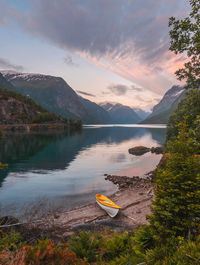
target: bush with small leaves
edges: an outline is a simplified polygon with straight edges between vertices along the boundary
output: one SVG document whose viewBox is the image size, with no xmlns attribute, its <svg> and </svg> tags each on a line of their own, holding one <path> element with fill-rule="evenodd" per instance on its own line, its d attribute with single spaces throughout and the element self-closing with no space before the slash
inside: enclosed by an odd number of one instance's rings
<svg viewBox="0 0 200 265">
<path fill-rule="evenodd" d="M 103 238 L 98 234 L 93 233 L 89 232 L 83 231 L 78 234 L 78 235 L 71 238 L 69 242 L 69 246 L 72 251 L 80 258 L 87 260 L 89 262 L 94 262 L 99 259 L 100 248 L 102 244 L 101 238 Z"/>
<path fill-rule="evenodd" d="M 5 233 L 0 231 L 0 251 L 14 251 L 21 247 L 22 243 L 22 238 L 20 234 L 14 231 L 9 231 L 11 232 Z"/>
<path fill-rule="evenodd" d="M 64 244 L 57 244 L 57 245 L 50 240 L 41 240 L 34 246 L 29 248 L 27 252 L 25 260 L 27 265 L 64 265 L 68 264 L 73 265 L 86 265 L 89 264 L 85 261 L 78 258 L 77 258 L 76 254 L 69 250 L 68 245 Z"/>
</svg>

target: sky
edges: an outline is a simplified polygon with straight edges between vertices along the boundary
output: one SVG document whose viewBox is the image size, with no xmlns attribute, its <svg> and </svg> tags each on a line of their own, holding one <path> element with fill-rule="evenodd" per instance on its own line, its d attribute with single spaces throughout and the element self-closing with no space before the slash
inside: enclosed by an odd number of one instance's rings
<svg viewBox="0 0 200 265">
<path fill-rule="evenodd" d="M 63 77 L 68 84 L 80 95 L 96 103 L 108 101 L 117 102 L 133 107 L 149 110 L 161 99 L 163 95 L 172 85 L 179 84 L 174 73 L 178 69 L 183 65 L 185 58 L 176 55 L 169 51 L 169 32 L 168 23 L 169 17 L 173 16 L 181 18 L 187 16 L 189 9 L 188 0 L 60 0 L 0 0 L 0 69 L 7 69 L 25 72 L 48 74 Z"/>
</svg>

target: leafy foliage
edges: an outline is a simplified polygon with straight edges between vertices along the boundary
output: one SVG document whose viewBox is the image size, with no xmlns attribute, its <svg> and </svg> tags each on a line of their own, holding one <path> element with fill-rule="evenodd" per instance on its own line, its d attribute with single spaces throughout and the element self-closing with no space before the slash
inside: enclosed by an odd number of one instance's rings
<svg viewBox="0 0 200 265">
<path fill-rule="evenodd" d="M 89 232 L 82 231 L 80 234 L 72 238 L 69 243 L 70 245 L 70 249 L 80 258 L 84 258 L 89 262 L 93 262 L 97 260 L 98 251 L 100 247 L 101 237 L 100 235 L 96 235 Z"/>
<path fill-rule="evenodd" d="M 122 255 L 128 254 L 127 253 L 130 249 L 130 239 L 128 233 L 123 233 L 125 234 L 117 235 L 113 235 L 111 239 L 108 239 L 105 243 L 105 252 L 103 256 L 103 259 L 108 260 L 106 261 L 112 260 L 118 258 Z"/>
<path fill-rule="evenodd" d="M 67 264 L 74 265 L 85 265 L 89 264 L 110 265 L 128 265 L 144 264 L 153 265 L 186 265 L 199 264 L 200 254 L 200 238 L 198 237 L 194 240 L 186 240 L 182 237 L 178 237 L 164 245 L 146 245 L 144 238 L 152 238 L 152 231 L 149 230 L 150 226 L 144 226 L 137 231 L 133 235 L 126 233 L 111 233 L 107 231 L 101 233 L 101 237 L 98 233 L 82 232 L 81 235 L 72 236 L 68 242 L 58 243 L 57 244 L 48 239 L 39 240 L 33 245 L 27 245 L 21 238 L 20 234 L 10 234 L 1 242 L 0 259 L 0 264 L 9 265 L 17 265 L 21 264 L 28 265 L 63 265 Z M 86 251 L 86 247 L 93 245 L 92 240 L 99 243 Z M 77 239 L 81 240 L 82 244 L 77 244 Z M 86 237 L 91 243 L 86 243 Z M 76 254 L 72 249 L 74 247 L 75 247 Z M 87 246 L 83 245 L 85 242 Z"/>
<path fill-rule="evenodd" d="M 175 52 L 175 54 L 186 54 L 188 59 L 186 63 L 184 64 L 184 68 L 177 70 L 176 74 L 179 80 L 186 79 L 188 88 L 198 88 L 200 85 L 200 38 L 200 0 L 189 0 L 191 8 L 191 12 L 187 18 L 179 20 L 172 16 L 169 21 L 169 27 L 171 27 L 170 34 L 171 39 L 171 43 L 170 50 Z"/>
<path fill-rule="evenodd" d="M 0 251 L 7 250 L 15 251 L 16 250 L 21 246 L 22 238 L 20 234 L 14 231 L 11 231 L 7 233 L 4 233 L 0 231 Z"/>
<path fill-rule="evenodd" d="M 146 254 L 146 258 L 145 256 L 148 265 L 198 265 L 200 262 L 200 242 L 198 237 L 196 241 L 187 241 L 180 238 L 178 239 L 180 240 L 175 243 L 174 241 L 172 245 L 166 245 L 158 246 L 155 248 L 147 251 Z"/>
<path fill-rule="evenodd" d="M 134 235 L 133 240 L 136 244 L 137 249 L 141 252 L 145 252 L 146 250 L 151 249 L 155 246 L 154 233 L 152 232 L 154 232 L 151 226 L 150 225 L 147 225 L 143 226 L 138 229 L 137 230 Z"/>
<path fill-rule="evenodd" d="M 78 259 L 75 254 L 68 249 L 67 245 L 60 244 L 56 245 L 51 241 L 49 240 L 40 240 L 35 246 L 28 248 L 28 250 L 26 256 L 26 264 L 31 265 L 50 265 L 48 264 L 55 265 L 63 265 L 67 264 L 74 265 L 80 264 L 78 265 L 86 265 L 87 263 L 82 260 Z"/>
<path fill-rule="evenodd" d="M 135 245 L 133 236 L 126 232 L 122 233 L 111 233 L 111 235 L 103 233 L 103 234 L 87 232 L 82 232 L 76 236 L 71 238 L 69 242 L 69 248 L 74 252 L 75 252 L 78 257 L 88 261 L 91 264 L 111 264 L 109 265 L 116 264 L 136 264 L 142 261 L 144 261 L 144 257 Z"/>
</svg>

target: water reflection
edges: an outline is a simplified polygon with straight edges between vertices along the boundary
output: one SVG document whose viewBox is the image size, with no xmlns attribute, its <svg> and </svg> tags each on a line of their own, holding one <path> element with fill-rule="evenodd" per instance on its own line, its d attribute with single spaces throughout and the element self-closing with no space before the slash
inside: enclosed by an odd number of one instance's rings
<svg viewBox="0 0 200 265">
<path fill-rule="evenodd" d="M 164 143 L 165 137 L 165 129 L 161 128 L 142 128 L 120 127 L 109 127 L 89 128 L 83 129 L 82 133 L 70 135 L 38 135 L 30 135 L 20 134 L 5 137 L 0 143 L 0 161 L 10 164 L 7 170 L 0 171 L 0 201 L 4 203 L 11 202 L 19 203 L 30 201 L 40 196 L 60 199 L 66 196 L 72 196 L 75 194 L 82 194 L 93 193 L 101 190 L 106 192 L 113 189 L 112 185 L 105 182 L 102 176 L 105 173 L 123 173 L 128 175 L 135 174 L 142 174 L 156 165 L 159 160 L 159 156 L 147 154 L 142 157 L 135 157 L 128 154 L 128 149 L 133 146 L 140 145 L 151 146 Z"/>
</svg>

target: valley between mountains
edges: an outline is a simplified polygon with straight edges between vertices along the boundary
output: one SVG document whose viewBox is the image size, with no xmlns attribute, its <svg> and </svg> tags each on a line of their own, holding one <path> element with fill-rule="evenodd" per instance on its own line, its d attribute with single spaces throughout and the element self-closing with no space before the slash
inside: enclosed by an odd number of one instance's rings
<svg viewBox="0 0 200 265">
<path fill-rule="evenodd" d="M 23 96 L 23 100 L 30 99 L 49 113 L 57 115 L 61 119 L 79 120 L 84 124 L 134 124 L 138 123 L 149 124 L 167 124 L 170 114 L 175 110 L 185 93 L 183 87 L 179 86 L 174 86 L 166 92 L 161 101 L 153 108 L 152 112 L 148 112 L 147 111 L 113 102 L 105 102 L 97 104 L 77 94 L 73 88 L 71 88 L 63 78 L 47 75 L 27 73 L 23 73 L 12 71 L 0 71 L 0 91 L 5 90 L 16 93 Z M 1 104 L 0 115 L 2 121 L 5 117 L 3 115 L 6 111 L 5 102 Z M 30 121 L 21 119 L 21 124 L 22 123 L 26 123 Z M 16 110 L 21 107 L 16 105 Z M 12 123 L 11 119 L 8 123 Z M 19 116 L 17 120 L 21 118 Z"/>
</svg>

